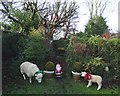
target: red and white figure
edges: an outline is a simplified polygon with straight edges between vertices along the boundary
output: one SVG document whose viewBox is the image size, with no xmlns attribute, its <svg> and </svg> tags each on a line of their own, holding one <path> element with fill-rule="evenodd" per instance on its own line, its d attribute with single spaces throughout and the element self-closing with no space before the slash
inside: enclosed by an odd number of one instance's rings
<svg viewBox="0 0 120 96">
<path fill-rule="evenodd" d="M 98 75 L 93 75 L 86 72 L 81 72 L 81 76 L 84 77 L 84 80 L 88 80 L 88 84 L 87 87 L 91 86 L 93 81 L 93 83 L 96 83 L 98 84 L 98 86 L 97 90 L 100 90 L 102 85 L 102 77 Z"/>
<path fill-rule="evenodd" d="M 56 77 L 61 77 L 63 72 L 62 70 L 62 66 L 61 68 L 60 64 L 57 64 L 55 69 L 55 73 Z"/>
<path fill-rule="evenodd" d="M 92 75 L 88 73 L 87 72 L 84 78 L 84 80 L 88 80 L 92 79 Z"/>
</svg>

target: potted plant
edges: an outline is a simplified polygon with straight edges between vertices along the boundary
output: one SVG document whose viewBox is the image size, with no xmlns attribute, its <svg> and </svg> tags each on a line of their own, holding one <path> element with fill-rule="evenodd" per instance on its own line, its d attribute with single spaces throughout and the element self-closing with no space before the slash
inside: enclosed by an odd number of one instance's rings
<svg viewBox="0 0 120 96">
<path fill-rule="evenodd" d="M 44 70 L 45 74 L 45 77 L 49 79 L 52 78 L 53 78 L 54 71 L 55 65 L 52 61 L 48 61 L 45 66 L 45 72 Z"/>
<path fill-rule="evenodd" d="M 73 71 L 72 72 L 74 81 L 75 80 L 80 80 L 80 73 L 81 75 L 80 70 L 80 66 L 81 66 L 80 62 L 75 62 L 73 66 Z"/>
</svg>

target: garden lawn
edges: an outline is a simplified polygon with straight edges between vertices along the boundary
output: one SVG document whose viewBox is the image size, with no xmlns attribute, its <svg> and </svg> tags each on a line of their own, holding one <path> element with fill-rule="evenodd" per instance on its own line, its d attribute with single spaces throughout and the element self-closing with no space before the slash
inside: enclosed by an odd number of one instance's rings
<svg viewBox="0 0 120 96">
<path fill-rule="evenodd" d="M 107 88 L 102 88 L 101 90 L 97 91 L 96 88 L 97 90 L 97 86 L 96 84 L 92 84 L 94 85 L 88 88 L 86 87 L 87 83 L 88 82 L 82 81 L 75 81 L 71 79 L 71 80 L 64 79 L 62 80 L 57 81 L 56 79 L 51 79 L 53 80 L 43 80 L 41 84 L 38 84 L 34 79 L 32 83 L 33 84 L 28 84 L 30 83 L 26 80 L 25 82 L 24 80 L 22 84 L 15 84 L 9 89 L 5 92 L 3 93 L 6 94 L 118 94 L 118 89 L 116 88 L 111 89 Z"/>
</svg>

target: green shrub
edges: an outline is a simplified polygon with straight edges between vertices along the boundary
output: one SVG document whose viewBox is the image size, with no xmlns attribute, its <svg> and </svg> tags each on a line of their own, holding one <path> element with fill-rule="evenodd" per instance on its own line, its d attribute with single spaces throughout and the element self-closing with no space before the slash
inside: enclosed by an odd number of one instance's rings
<svg viewBox="0 0 120 96">
<path fill-rule="evenodd" d="M 88 65 L 99 66 L 103 64 L 102 58 L 96 57 L 93 59 L 91 59 L 88 63 Z"/>
<path fill-rule="evenodd" d="M 89 55 L 96 57 L 102 56 L 102 52 L 100 51 L 103 49 L 103 45 L 107 42 L 104 40 L 103 39 L 103 38 L 97 35 L 95 36 L 90 36 L 90 37 L 87 42 L 87 45 L 89 50 L 88 54 L 89 52 Z"/>
<path fill-rule="evenodd" d="M 81 70 L 80 68 L 81 66 L 80 62 L 75 62 L 73 67 L 73 71 L 78 72 L 82 71 Z"/>
<path fill-rule="evenodd" d="M 110 67 L 110 73 L 115 73 L 111 76 L 114 78 L 118 78 L 119 76 L 118 77 L 120 67 L 119 66 L 120 58 L 119 60 L 120 52 L 120 38 L 113 38 L 109 40 L 104 44 L 102 52 L 104 54 L 102 54 L 106 62 L 110 63 L 109 64 L 108 66 Z"/>
<path fill-rule="evenodd" d="M 18 57 L 17 55 L 18 58 L 22 56 L 23 58 L 22 54 L 23 56 L 22 52 L 26 49 L 26 45 L 28 42 L 28 36 L 23 35 L 23 36 L 20 37 L 16 45 L 17 45 L 17 48 L 19 52 Z"/>
<path fill-rule="evenodd" d="M 65 56 L 67 64 L 67 71 L 71 72 L 72 68 L 73 70 L 74 62 L 77 62 L 75 61 L 81 62 L 81 67 L 80 69 L 84 70 L 88 67 L 89 69 L 85 71 L 89 71 L 93 73 L 94 74 L 98 74 L 102 76 L 106 81 L 109 80 L 118 80 L 119 76 L 119 69 L 120 69 L 119 65 L 120 59 L 119 60 L 120 52 L 120 39 L 118 38 L 112 38 L 109 40 L 103 40 L 103 38 L 99 36 L 95 35 L 96 36 L 88 36 L 82 35 L 85 33 L 79 33 L 76 38 L 75 43 L 82 43 L 87 45 L 85 53 L 83 52 L 85 51 L 80 51 L 84 53 L 82 54 L 79 53 L 79 52 L 82 48 L 78 47 L 80 46 L 74 47 L 72 46 L 76 44 L 74 44 L 70 46 L 68 40 L 66 45 L 67 45 L 65 49 L 66 51 Z M 105 71 L 106 63 L 109 69 L 108 71 Z M 78 54 L 75 54 L 74 50 L 75 48 L 78 49 L 76 53 Z"/>
<path fill-rule="evenodd" d="M 53 71 L 55 67 L 55 64 L 53 62 L 49 61 L 48 61 L 45 66 L 45 69 L 49 71 Z"/>
<path fill-rule="evenodd" d="M 85 62 L 89 59 L 85 59 L 90 57 L 85 55 L 89 53 L 87 53 L 88 51 L 87 52 L 87 47 L 86 43 L 87 45 L 86 40 L 89 38 L 87 36 L 82 33 L 81 34 L 77 34 L 78 37 L 72 36 L 68 38 L 70 40 L 66 40 L 67 46 L 65 48 L 65 59 L 67 63 L 67 74 L 69 78 L 70 76 L 70 72 L 73 71 L 74 65 L 76 61 L 80 62 L 81 63 L 80 70 L 81 72 L 83 70 Z M 85 40 L 81 37 L 84 36 Z M 71 41 L 72 39 L 72 43 Z M 73 44 L 70 44 L 71 43 Z"/>
<path fill-rule="evenodd" d="M 90 59 L 86 66 L 87 67 L 87 71 L 89 71 L 91 73 L 102 75 L 103 72 L 105 67 L 103 65 L 104 63 L 102 59 L 103 58 L 97 57 Z"/>
<path fill-rule="evenodd" d="M 46 42 L 45 44 L 45 39 L 42 37 L 40 33 L 39 33 L 35 30 L 33 30 L 28 37 L 27 44 L 25 45 L 25 49 L 22 53 L 23 57 L 24 55 L 25 60 L 38 64 L 41 66 L 44 66 L 45 62 L 46 62 L 46 58 L 48 53 L 48 49 L 46 45 L 45 46 Z"/>
</svg>

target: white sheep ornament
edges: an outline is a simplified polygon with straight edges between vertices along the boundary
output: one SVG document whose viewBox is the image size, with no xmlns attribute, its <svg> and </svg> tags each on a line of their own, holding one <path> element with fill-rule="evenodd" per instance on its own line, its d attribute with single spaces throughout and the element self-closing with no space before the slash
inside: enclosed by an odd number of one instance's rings
<svg viewBox="0 0 120 96">
<path fill-rule="evenodd" d="M 81 76 L 84 77 L 84 80 L 88 80 L 88 84 L 87 87 L 91 86 L 93 81 L 93 83 L 96 83 L 98 84 L 98 86 L 97 90 L 100 90 L 102 85 L 102 77 L 98 75 L 93 75 L 86 72 L 81 72 Z"/>
<path fill-rule="evenodd" d="M 23 76 L 24 80 L 26 79 L 25 74 L 28 76 L 30 84 L 31 82 L 32 84 L 32 82 L 31 78 L 34 77 L 35 77 L 35 79 L 39 82 L 37 83 L 41 83 L 42 82 L 43 72 L 44 71 L 40 71 L 36 64 L 34 64 L 30 62 L 26 62 L 28 61 L 24 62 L 20 65 L 20 71 Z"/>
</svg>

